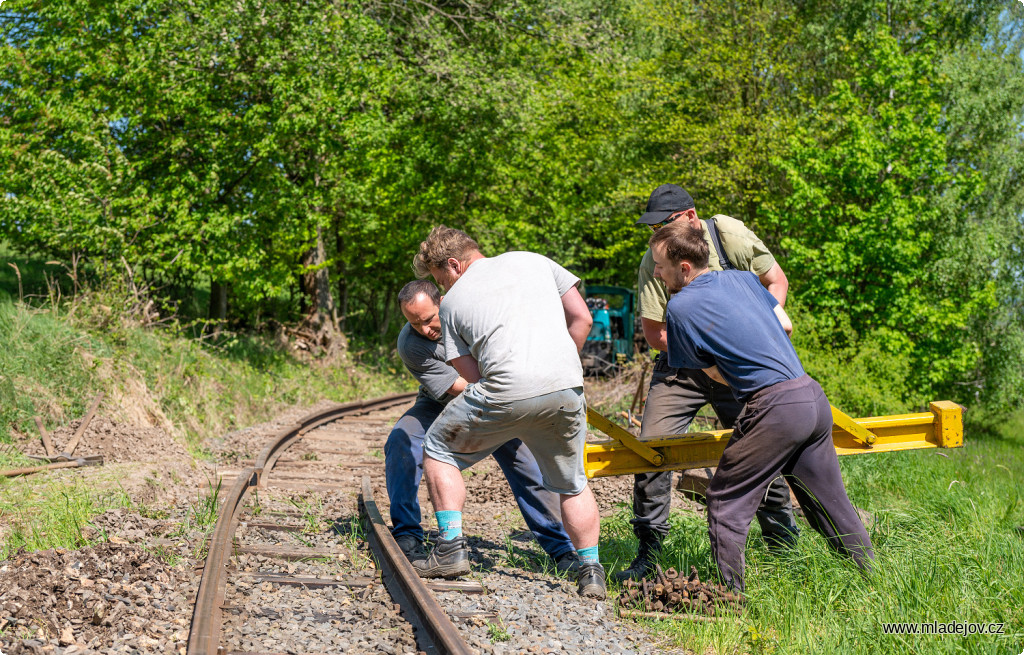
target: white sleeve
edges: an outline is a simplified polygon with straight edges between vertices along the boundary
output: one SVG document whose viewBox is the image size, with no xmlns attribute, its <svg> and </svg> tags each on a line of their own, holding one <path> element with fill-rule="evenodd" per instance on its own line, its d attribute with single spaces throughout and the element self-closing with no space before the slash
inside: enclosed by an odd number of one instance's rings
<svg viewBox="0 0 1024 655">
<path fill-rule="evenodd" d="M 439 311 L 442 330 L 442 339 L 444 344 L 446 361 L 450 362 L 458 357 L 466 355 L 472 355 L 470 345 L 460 335 L 455 323 L 453 314 L 448 306 L 442 301 Z"/>
<path fill-rule="evenodd" d="M 545 257 L 550 266 L 555 283 L 560 297 L 579 284 L 581 280 L 560 265 L 550 259 Z"/>
</svg>

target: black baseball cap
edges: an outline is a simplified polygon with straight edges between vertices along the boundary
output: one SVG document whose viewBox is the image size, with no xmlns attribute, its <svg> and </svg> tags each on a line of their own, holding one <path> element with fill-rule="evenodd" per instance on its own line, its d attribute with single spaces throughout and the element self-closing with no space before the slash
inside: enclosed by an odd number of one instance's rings
<svg viewBox="0 0 1024 655">
<path fill-rule="evenodd" d="M 684 211 L 695 207 L 695 203 L 687 191 L 674 184 L 663 184 L 655 189 L 651 194 L 644 213 L 635 224 L 655 225 L 664 221 L 671 215 L 677 212 Z"/>
</svg>

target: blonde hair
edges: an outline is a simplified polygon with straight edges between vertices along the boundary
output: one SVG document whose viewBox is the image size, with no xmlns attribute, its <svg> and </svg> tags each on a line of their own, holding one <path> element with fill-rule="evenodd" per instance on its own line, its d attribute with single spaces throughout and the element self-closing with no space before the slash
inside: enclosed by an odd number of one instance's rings
<svg viewBox="0 0 1024 655">
<path fill-rule="evenodd" d="M 431 268 L 443 268 L 449 258 L 454 258 L 462 262 L 471 251 L 479 251 L 479 247 L 476 241 L 460 230 L 440 225 L 432 229 L 426 240 L 421 242 L 418 251 L 413 260 L 413 269 L 418 278 L 424 278 L 428 276 Z"/>
</svg>

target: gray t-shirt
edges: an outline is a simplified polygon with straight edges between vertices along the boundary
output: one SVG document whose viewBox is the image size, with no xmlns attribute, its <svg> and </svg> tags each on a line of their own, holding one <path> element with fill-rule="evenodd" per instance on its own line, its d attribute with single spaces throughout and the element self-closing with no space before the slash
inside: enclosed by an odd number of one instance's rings
<svg viewBox="0 0 1024 655">
<path fill-rule="evenodd" d="M 481 376 L 479 389 L 496 400 L 514 401 L 583 386 L 582 367 L 576 346 L 568 332 L 561 297 L 580 282 L 578 278 L 545 256 L 528 252 L 510 252 L 498 256 L 479 260 L 472 264 L 443 298 L 440 308 L 445 355 L 448 361 L 464 355 L 472 355 L 478 363 Z"/>
<path fill-rule="evenodd" d="M 458 373 L 445 360 L 445 348 L 441 340 L 433 341 L 423 336 L 406 323 L 399 335 L 397 343 L 398 354 L 409 371 L 421 385 L 419 393 L 443 404 L 446 404 L 455 397 L 447 393 L 458 378 Z"/>
</svg>

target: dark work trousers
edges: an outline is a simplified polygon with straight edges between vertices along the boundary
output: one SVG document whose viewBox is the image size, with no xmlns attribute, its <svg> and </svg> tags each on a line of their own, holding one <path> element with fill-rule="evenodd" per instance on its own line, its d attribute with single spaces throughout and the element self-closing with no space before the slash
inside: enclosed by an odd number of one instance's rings
<svg viewBox="0 0 1024 655">
<path fill-rule="evenodd" d="M 413 407 L 404 414 L 394 426 L 385 444 L 385 462 L 386 486 L 390 502 L 390 512 L 393 536 L 411 535 L 422 541 L 421 513 L 418 492 L 423 470 L 423 442 L 426 431 L 444 408 L 442 404 L 420 394 Z M 545 552 L 554 559 L 575 549 L 561 523 L 559 496 L 543 488 L 541 474 L 533 455 L 520 440 L 516 439 L 506 443 L 492 454 L 505 476 L 527 525 Z"/>
<path fill-rule="evenodd" d="M 736 422 L 736 426 L 707 490 L 709 530 L 712 552 L 724 583 L 739 590 L 744 588 L 744 549 L 751 519 L 769 483 L 781 474 L 788 480 L 811 526 L 826 538 L 832 548 L 852 557 L 861 569 L 869 569 L 874 556 L 870 539 L 846 493 L 832 439 L 832 417 L 830 404 L 817 382 L 806 375 L 764 388 L 751 397 Z"/>
<path fill-rule="evenodd" d="M 640 434 L 642 438 L 685 433 L 700 409 L 710 403 L 724 426 L 731 429 L 744 406 L 735 399 L 729 386 L 712 381 L 701 369 L 677 369 L 668 367 L 666 354 L 661 353 L 656 360 L 645 408 Z M 673 475 L 673 471 L 635 474 L 633 501 L 634 518 L 631 522 L 636 535 L 640 540 L 663 539 L 669 532 L 668 520 L 670 509 Z M 781 477 L 769 487 L 768 492 L 756 515 L 764 536 L 771 543 L 794 544 L 799 533 L 793 515 L 788 486 Z"/>
</svg>

